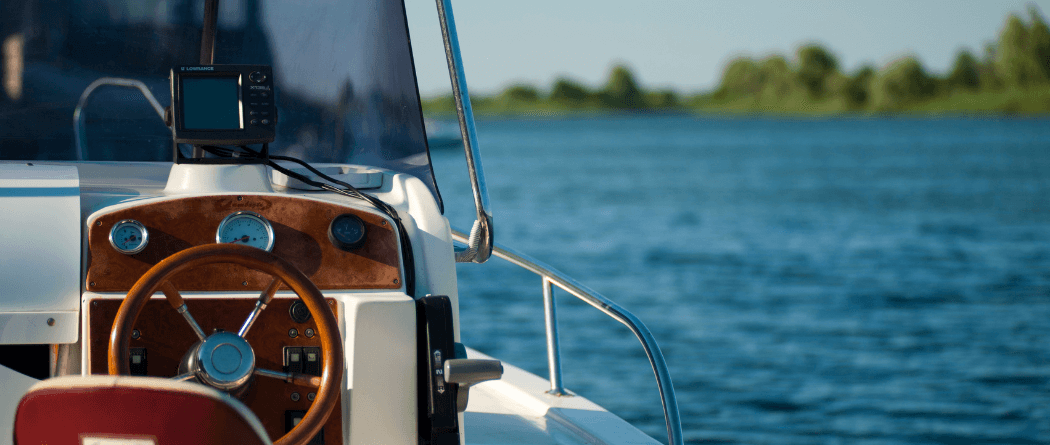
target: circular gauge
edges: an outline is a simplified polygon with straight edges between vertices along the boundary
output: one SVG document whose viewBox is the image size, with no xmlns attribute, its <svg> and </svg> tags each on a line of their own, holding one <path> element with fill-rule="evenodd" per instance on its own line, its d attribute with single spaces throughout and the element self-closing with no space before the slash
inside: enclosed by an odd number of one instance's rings
<svg viewBox="0 0 1050 445">
<path fill-rule="evenodd" d="M 334 218 L 330 225 L 328 235 L 331 242 L 340 249 L 350 251 L 359 248 L 364 244 L 366 232 L 364 223 L 360 218 L 352 214 L 343 214 Z"/>
<path fill-rule="evenodd" d="M 271 224 L 264 218 L 256 213 L 248 211 L 239 211 L 225 217 L 219 225 L 216 235 L 216 243 L 233 243 L 246 245 L 267 251 L 271 251 L 274 243 L 274 236 Z"/>
<path fill-rule="evenodd" d="M 129 219 L 120 221 L 113 226 L 109 235 L 109 240 L 112 246 L 118 251 L 124 254 L 129 255 L 135 254 L 141 252 L 146 246 L 148 242 L 148 232 L 144 225 L 135 220 Z"/>
</svg>

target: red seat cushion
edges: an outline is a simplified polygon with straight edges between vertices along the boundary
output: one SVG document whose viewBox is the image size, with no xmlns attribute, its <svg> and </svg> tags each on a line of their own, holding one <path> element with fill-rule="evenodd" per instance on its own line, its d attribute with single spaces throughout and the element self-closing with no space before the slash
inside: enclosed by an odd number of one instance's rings
<svg viewBox="0 0 1050 445">
<path fill-rule="evenodd" d="M 243 445 L 270 444 L 270 440 L 258 419 L 240 402 L 226 394 L 201 385 L 147 377 L 109 376 L 51 378 L 33 386 L 21 400 L 16 412 L 14 429 L 15 445 L 87 445 L 91 444 L 160 445 L 188 444 Z"/>
</svg>

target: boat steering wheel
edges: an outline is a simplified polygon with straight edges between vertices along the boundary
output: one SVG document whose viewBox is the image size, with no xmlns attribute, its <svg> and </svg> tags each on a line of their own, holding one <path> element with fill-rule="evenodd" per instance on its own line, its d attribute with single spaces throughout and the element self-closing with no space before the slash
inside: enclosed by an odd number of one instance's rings
<svg viewBox="0 0 1050 445">
<path fill-rule="evenodd" d="M 268 252 L 251 247 L 231 244 L 210 244 L 186 249 L 168 257 L 151 268 L 136 282 L 119 308 L 111 331 L 108 355 L 108 368 L 111 375 L 130 375 L 129 343 L 134 325 L 144 305 L 155 292 L 162 291 L 171 305 L 189 322 L 201 341 L 194 346 L 197 359 L 191 359 L 190 372 L 174 378 L 187 381 L 195 376 L 209 385 L 228 392 L 245 388 L 253 374 L 284 379 L 290 382 L 317 387 L 316 397 L 300 423 L 273 444 L 278 445 L 305 445 L 318 433 L 336 405 L 343 371 L 344 354 L 336 320 L 317 287 L 292 264 Z M 181 296 L 168 279 L 179 271 L 214 263 L 232 263 L 269 274 L 273 280 L 260 297 L 255 309 L 237 334 L 220 331 L 206 336 L 189 313 Z M 255 368 L 254 352 L 243 338 L 258 314 L 264 309 L 282 283 L 290 287 L 309 310 L 316 321 L 324 360 L 321 377 L 287 373 Z"/>
</svg>

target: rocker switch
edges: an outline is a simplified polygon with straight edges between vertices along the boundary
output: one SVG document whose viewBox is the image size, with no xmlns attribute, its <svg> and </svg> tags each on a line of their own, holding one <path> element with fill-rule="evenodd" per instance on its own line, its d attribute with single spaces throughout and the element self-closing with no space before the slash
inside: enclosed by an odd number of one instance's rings
<svg viewBox="0 0 1050 445">
<path fill-rule="evenodd" d="M 320 376 L 321 372 L 321 351 L 319 347 L 302 347 L 302 354 L 303 361 L 302 366 L 302 372 L 309 375 Z"/>
<path fill-rule="evenodd" d="M 302 421 L 303 417 L 305 417 L 306 411 L 298 410 L 290 410 L 285 412 L 285 428 L 286 432 L 289 432 Z M 312 438 L 306 445 L 324 445 L 324 428 L 321 428 L 317 435 Z"/>
<path fill-rule="evenodd" d="M 304 373 L 304 352 L 302 347 L 284 347 L 284 367 L 286 372 L 295 373 Z"/>
<path fill-rule="evenodd" d="M 137 347 L 129 349 L 129 366 L 131 375 L 140 376 L 147 376 L 147 367 L 146 348 Z"/>
</svg>

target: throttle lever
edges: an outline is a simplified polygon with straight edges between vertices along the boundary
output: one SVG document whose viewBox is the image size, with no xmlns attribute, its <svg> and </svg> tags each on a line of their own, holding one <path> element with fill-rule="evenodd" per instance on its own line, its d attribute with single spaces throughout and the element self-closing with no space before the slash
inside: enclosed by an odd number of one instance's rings
<svg viewBox="0 0 1050 445">
<path fill-rule="evenodd" d="M 444 380 L 448 383 L 459 385 L 457 401 L 457 411 L 465 412 L 469 397 L 469 387 L 485 381 L 501 379 L 504 370 L 500 360 L 477 359 L 446 359 L 443 365 Z"/>
</svg>

